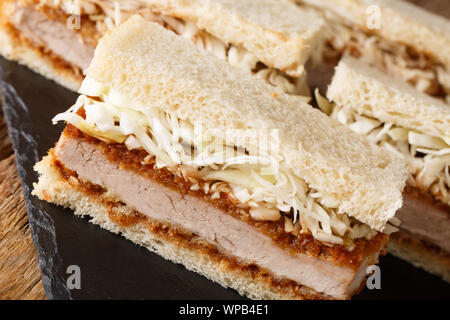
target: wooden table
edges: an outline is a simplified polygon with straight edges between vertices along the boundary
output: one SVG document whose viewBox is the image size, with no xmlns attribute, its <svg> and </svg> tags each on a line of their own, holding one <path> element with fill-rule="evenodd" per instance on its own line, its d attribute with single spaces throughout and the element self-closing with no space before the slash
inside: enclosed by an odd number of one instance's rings
<svg viewBox="0 0 450 320">
<path fill-rule="evenodd" d="M 10 141 L 7 132 L 6 124 L 0 107 L 0 299 L 46 299 L 41 280 L 41 274 L 38 265 L 37 255 L 32 240 L 27 218 L 24 199 L 16 168 Z"/>
</svg>

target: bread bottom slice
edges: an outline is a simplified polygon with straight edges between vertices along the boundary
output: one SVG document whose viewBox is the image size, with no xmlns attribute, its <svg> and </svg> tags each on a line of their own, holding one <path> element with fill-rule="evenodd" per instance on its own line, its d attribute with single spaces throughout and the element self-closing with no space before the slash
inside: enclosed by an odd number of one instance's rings
<svg viewBox="0 0 450 320">
<path fill-rule="evenodd" d="M 392 254 L 400 258 L 409 262 L 413 265 L 440 277 L 450 283 L 450 207 L 436 199 L 430 194 L 424 192 L 416 188 L 408 187 L 404 191 L 404 200 L 403 207 L 399 210 L 397 215 L 403 223 L 400 226 L 400 231 L 391 235 L 388 245 L 388 251 Z"/>
<path fill-rule="evenodd" d="M 388 252 L 397 257 L 410 263 L 417 268 L 421 268 L 426 271 L 437 276 L 450 283 L 450 254 L 441 249 L 435 245 L 417 235 L 412 234 L 400 229 L 399 232 L 392 234 L 387 246 Z"/>
<path fill-rule="evenodd" d="M 35 166 L 41 176 L 39 181 L 35 186 L 33 194 L 44 200 L 72 209 L 77 216 L 87 216 L 91 218 L 90 222 L 116 234 L 120 234 L 129 240 L 146 248 L 173 262 L 184 265 L 187 269 L 200 274 L 226 288 L 231 288 L 243 295 L 253 299 L 329 299 L 331 298 L 309 288 L 290 281 L 280 281 L 271 277 L 267 270 L 251 265 L 244 265 L 221 254 L 210 244 L 189 234 L 184 234 L 172 227 L 149 218 L 139 219 L 136 215 L 136 211 L 127 205 L 122 205 L 120 209 L 121 214 L 111 218 L 111 208 L 107 203 L 107 199 L 101 196 L 92 196 L 74 188 L 69 182 L 65 180 L 49 155 Z"/>
<path fill-rule="evenodd" d="M 69 66 L 60 59 L 50 54 L 45 54 L 42 49 L 33 45 L 28 41 L 20 37 L 16 30 L 11 26 L 5 22 L 0 23 L 0 54 L 7 59 L 14 61 L 26 66 L 37 73 L 73 91 L 77 91 L 81 84 L 83 77 L 81 72 L 76 72 L 73 68 Z M 1 10 L 0 15 L 1 19 L 5 19 L 1 15 Z"/>
</svg>

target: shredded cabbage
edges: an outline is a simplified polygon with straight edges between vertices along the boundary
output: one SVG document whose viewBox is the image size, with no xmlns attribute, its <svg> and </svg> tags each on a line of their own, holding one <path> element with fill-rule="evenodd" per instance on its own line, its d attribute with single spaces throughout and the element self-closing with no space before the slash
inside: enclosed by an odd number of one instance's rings
<svg viewBox="0 0 450 320">
<path fill-rule="evenodd" d="M 333 104 L 326 99 L 326 98 L 321 95 L 318 88 L 316 88 L 314 92 L 315 98 L 318 106 L 321 111 L 328 115 L 331 114 L 331 113 L 333 109 Z"/>
<path fill-rule="evenodd" d="M 408 139 L 408 130 L 404 128 L 400 128 L 399 127 L 392 129 L 389 132 L 388 130 L 388 134 L 392 140 L 397 141 L 407 141 Z"/>
<path fill-rule="evenodd" d="M 413 131 L 409 131 L 408 136 L 408 140 L 409 144 L 414 146 L 440 150 L 440 149 L 444 149 L 449 147 L 442 139 L 428 135 L 419 133 Z"/>
<path fill-rule="evenodd" d="M 362 116 L 358 115 L 355 116 L 357 121 L 349 125 L 350 129 L 351 129 L 356 132 L 362 134 L 367 134 L 373 130 L 374 129 L 380 126 L 381 124 L 379 121 Z"/>
<path fill-rule="evenodd" d="M 438 137 L 415 130 L 397 126 L 391 123 L 382 123 L 375 119 L 357 114 L 357 112 L 341 106 L 332 104 L 333 108 L 331 116 L 340 122 L 347 125 L 351 129 L 356 132 L 365 135 L 372 141 L 384 147 L 391 152 L 395 153 L 402 156 L 407 160 L 409 167 L 409 175 L 408 182 L 413 185 L 429 191 L 444 203 L 450 204 L 450 178 L 448 173 L 450 169 L 450 141 L 449 137 Z"/>
<path fill-rule="evenodd" d="M 280 212 L 293 221 L 293 225 L 299 224 L 300 232 L 312 234 L 315 238 L 326 243 L 351 245 L 353 239 L 364 237 L 371 238 L 377 231 L 362 227 L 361 223 L 338 212 L 339 202 L 331 196 L 325 195 L 308 187 L 306 182 L 282 166 L 283 157 L 277 154 L 269 147 L 251 149 L 251 144 L 243 144 L 234 139 L 224 139 L 223 133 L 212 130 L 197 130 L 197 126 L 179 118 L 177 115 L 142 107 L 110 88 L 100 85 L 88 77 L 81 88 L 82 93 L 92 93 L 102 87 L 104 92 L 94 99 L 85 95 L 81 95 L 74 106 L 67 111 L 54 117 L 53 122 L 66 121 L 86 133 L 107 142 L 124 143 L 130 149 L 142 148 L 155 158 L 157 168 L 165 168 L 193 183 L 193 189 L 201 189 L 215 197 L 219 197 L 221 190 L 225 190 L 241 203 L 251 208 L 261 208 L 251 211 L 250 215 L 261 219 L 266 216 L 268 221 L 279 217 Z M 209 183 L 216 181 L 222 183 L 220 190 L 212 190 Z M 86 114 L 85 120 L 76 113 L 83 107 Z M 232 137 L 244 136 L 247 132 L 237 132 Z M 255 132 L 250 132 L 250 136 L 254 136 Z"/>
</svg>

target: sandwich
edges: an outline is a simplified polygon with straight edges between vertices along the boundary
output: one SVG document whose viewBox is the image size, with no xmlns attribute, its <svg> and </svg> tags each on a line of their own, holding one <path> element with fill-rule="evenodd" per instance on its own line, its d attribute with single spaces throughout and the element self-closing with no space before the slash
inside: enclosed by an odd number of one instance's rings
<svg viewBox="0 0 450 320">
<path fill-rule="evenodd" d="M 323 60 L 335 66 L 342 55 L 349 54 L 358 58 L 392 76 L 402 78 L 420 91 L 450 103 L 450 21 L 444 17 L 427 11 L 411 3 L 401 0 L 294 0 L 301 8 L 313 8 L 322 13 L 329 23 L 324 48 Z"/>
<path fill-rule="evenodd" d="M 312 10 L 299 8 L 287 0 L 198 0 L 188 1 L 124 0 L 120 1 L 104 0 L 21 0 L 17 1 L 3 0 L 0 6 L 0 53 L 10 59 L 17 60 L 42 74 L 75 91 L 79 88 L 85 70 L 93 57 L 94 49 L 99 39 L 108 31 L 134 14 L 140 14 L 144 19 L 156 22 L 168 29 L 191 40 L 198 46 L 227 61 L 235 67 L 243 68 L 290 93 L 302 95 L 308 95 L 304 65 L 310 58 L 314 59 L 320 56 L 321 37 L 325 24 L 320 15 Z"/>
<path fill-rule="evenodd" d="M 376 264 L 389 236 L 399 223 L 394 213 L 402 206 L 402 192 L 407 174 L 403 159 L 376 146 L 294 95 L 290 95 L 198 48 L 191 42 L 155 23 L 134 16 L 100 40 L 79 92 L 80 96 L 74 106 L 52 119 L 68 123 L 55 146 L 34 168 L 40 175 L 32 193 L 43 200 L 72 209 L 76 215 L 89 217 L 91 222 L 128 239 L 225 287 L 233 288 L 246 297 L 260 299 L 347 299 L 363 288 L 368 265 Z"/>
<path fill-rule="evenodd" d="M 439 100 L 419 92 L 401 79 L 395 79 L 375 68 L 369 67 L 360 61 L 349 56 L 342 59 L 337 68 L 327 92 L 327 99 L 321 98 L 322 109 L 335 119 L 392 153 L 402 156 L 408 164 L 408 177 L 404 194 L 404 204 L 398 213 L 398 217 L 402 222 L 397 233 L 393 234 L 387 248 L 393 254 L 450 282 L 450 106 Z"/>
</svg>

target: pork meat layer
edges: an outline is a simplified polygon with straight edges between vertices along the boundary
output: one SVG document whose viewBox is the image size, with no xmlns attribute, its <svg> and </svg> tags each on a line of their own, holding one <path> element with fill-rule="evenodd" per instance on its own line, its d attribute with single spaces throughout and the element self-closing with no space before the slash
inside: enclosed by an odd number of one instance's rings
<svg viewBox="0 0 450 320">
<path fill-rule="evenodd" d="M 71 65 L 82 70 L 87 68 L 94 54 L 94 47 L 84 41 L 80 35 L 76 31 L 76 24 L 72 29 L 70 23 L 65 24 L 60 21 L 51 19 L 43 12 L 31 7 L 26 7 L 16 4 L 10 17 L 9 21 L 25 38 L 36 46 L 44 48 L 53 53 Z"/>
</svg>

